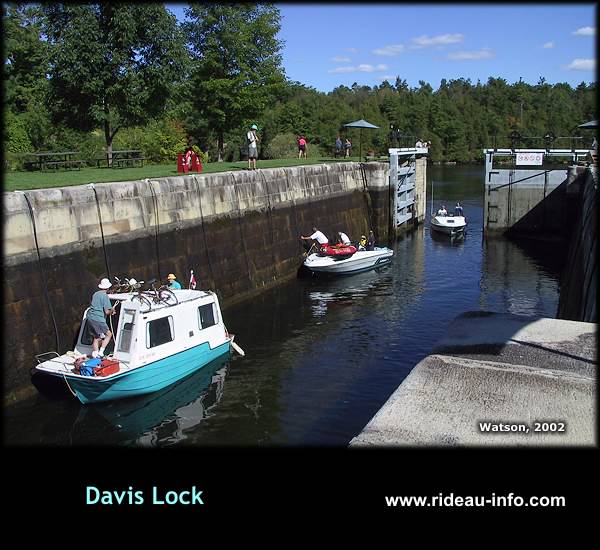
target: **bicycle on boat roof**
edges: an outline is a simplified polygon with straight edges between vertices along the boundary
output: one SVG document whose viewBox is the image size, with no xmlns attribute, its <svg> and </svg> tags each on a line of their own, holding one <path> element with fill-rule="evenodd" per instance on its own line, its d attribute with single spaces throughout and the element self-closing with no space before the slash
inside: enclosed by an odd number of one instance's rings
<svg viewBox="0 0 600 550">
<path fill-rule="evenodd" d="M 179 302 L 175 294 L 166 284 L 156 288 L 156 279 L 149 280 L 146 284 L 150 285 L 149 289 L 143 290 L 142 287 L 145 281 L 137 281 L 134 279 L 129 279 L 125 278 L 124 284 L 115 276 L 115 293 L 123 293 L 127 292 L 136 293 L 131 299 L 140 301 L 142 305 L 142 312 L 146 312 L 151 310 L 153 304 L 164 304 L 170 306 L 177 305 Z"/>
</svg>

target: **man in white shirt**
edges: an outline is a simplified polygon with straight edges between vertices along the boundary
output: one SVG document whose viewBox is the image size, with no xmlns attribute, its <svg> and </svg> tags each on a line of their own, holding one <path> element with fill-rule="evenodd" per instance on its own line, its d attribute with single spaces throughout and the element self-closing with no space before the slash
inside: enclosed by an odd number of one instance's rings
<svg viewBox="0 0 600 550">
<path fill-rule="evenodd" d="M 328 244 L 328 238 L 320 231 L 315 227 L 312 228 L 313 234 L 309 236 L 301 236 L 299 237 L 303 240 L 316 240 L 319 245 L 319 247 L 321 247 Z"/>
<path fill-rule="evenodd" d="M 348 236 L 343 232 L 338 232 L 339 238 L 339 242 L 347 246 L 351 245 L 351 242 Z"/>
</svg>

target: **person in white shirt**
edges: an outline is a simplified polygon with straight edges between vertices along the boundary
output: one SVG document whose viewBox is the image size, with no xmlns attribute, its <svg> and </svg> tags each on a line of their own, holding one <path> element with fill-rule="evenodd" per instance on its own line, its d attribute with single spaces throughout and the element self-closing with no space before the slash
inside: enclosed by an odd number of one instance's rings
<svg viewBox="0 0 600 550">
<path fill-rule="evenodd" d="M 448 214 L 445 205 L 441 205 L 443 206 L 438 210 L 437 215 L 440 216 L 447 216 Z"/>
<path fill-rule="evenodd" d="M 348 236 L 343 232 L 338 232 L 339 240 L 340 243 L 347 246 L 352 244 Z"/>
<path fill-rule="evenodd" d="M 416 142 L 415 147 L 418 148 L 424 147 L 423 146 L 422 141 L 420 139 Z"/>
<path fill-rule="evenodd" d="M 299 236 L 303 240 L 315 240 L 318 244 L 320 249 L 324 245 L 328 245 L 328 238 L 320 231 L 316 227 L 312 227 L 313 234 L 309 236 Z"/>
<path fill-rule="evenodd" d="M 248 170 L 256 169 L 256 162 L 258 155 L 257 148 L 257 144 L 259 140 L 257 133 L 258 128 L 256 124 L 252 124 L 249 131 L 247 132 L 248 154 Z"/>
</svg>

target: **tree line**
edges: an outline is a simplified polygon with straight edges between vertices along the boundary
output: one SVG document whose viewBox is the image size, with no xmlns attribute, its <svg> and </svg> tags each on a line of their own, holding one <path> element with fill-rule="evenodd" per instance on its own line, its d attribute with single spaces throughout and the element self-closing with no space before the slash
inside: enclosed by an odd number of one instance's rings
<svg viewBox="0 0 600 550">
<path fill-rule="evenodd" d="M 281 27 L 280 9 L 270 4 L 190 4 L 181 23 L 161 4 L 104 3 L 90 4 L 3 4 L 4 50 L 4 154 L 9 167 L 19 167 L 19 153 L 74 149 L 90 156 L 117 148 L 140 148 L 154 162 L 171 162 L 190 144 L 202 150 L 204 159 L 235 161 L 241 157 L 246 130 L 253 122 L 259 126 L 262 159 L 297 156 L 296 135 L 306 136 L 309 156 L 331 156 L 337 134 L 358 138 L 357 130 L 344 129 L 344 123 L 363 118 L 381 128 L 363 132 L 363 150 L 384 154 L 389 146 L 413 145 L 418 138 L 432 142 L 431 156 L 434 161 L 472 162 L 481 160 L 483 147 L 510 146 L 509 134 L 521 136 L 520 146 L 541 146 L 554 136 L 556 146 L 589 145 L 570 138 L 580 134 L 575 126 L 596 117 L 595 83 L 582 83 L 574 88 L 566 83 L 548 84 L 542 76 L 536 85 L 491 77 L 485 83 L 461 79 L 442 80 L 436 91 L 427 81 L 411 88 L 401 76 L 373 87 L 354 84 L 323 92 L 287 78 L 282 65 L 282 42 L 276 37 Z"/>
</svg>

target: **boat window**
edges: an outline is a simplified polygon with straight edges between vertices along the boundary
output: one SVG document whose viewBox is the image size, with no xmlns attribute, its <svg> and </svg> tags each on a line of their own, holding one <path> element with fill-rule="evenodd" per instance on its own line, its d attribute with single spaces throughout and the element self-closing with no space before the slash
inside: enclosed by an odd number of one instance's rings
<svg viewBox="0 0 600 550">
<path fill-rule="evenodd" d="M 146 347 L 151 348 L 173 341 L 173 320 L 172 316 L 169 316 L 147 322 L 147 334 Z"/>
<path fill-rule="evenodd" d="M 118 351 L 126 353 L 129 353 L 130 349 L 133 331 L 134 324 L 135 310 L 124 310 L 123 317 L 123 323 L 119 343 Z"/>
<path fill-rule="evenodd" d="M 81 340 L 81 344 L 84 345 L 88 346 L 93 344 L 93 336 L 91 331 L 91 327 L 87 319 L 85 321 L 85 325 L 82 333 Z"/>
<path fill-rule="evenodd" d="M 216 324 L 215 316 L 213 307 L 214 303 L 210 303 L 199 307 L 198 310 L 198 314 L 199 328 L 203 329 L 207 328 Z"/>
<path fill-rule="evenodd" d="M 452 219 L 447 219 L 447 223 L 454 223 L 454 220 Z"/>
</svg>

